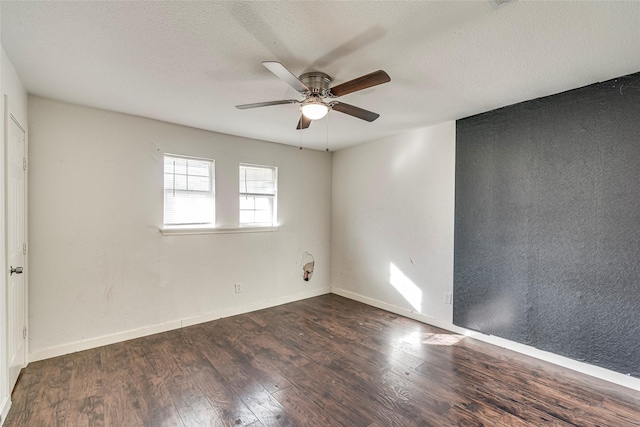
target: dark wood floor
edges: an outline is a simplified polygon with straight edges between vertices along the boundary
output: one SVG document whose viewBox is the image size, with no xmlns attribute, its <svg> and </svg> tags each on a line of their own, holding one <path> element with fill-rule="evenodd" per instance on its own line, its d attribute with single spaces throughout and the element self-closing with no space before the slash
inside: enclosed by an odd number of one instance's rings
<svg viewBox="0 0 640 427">
<path fill-rule="evenodd" d="M 536 360 L 333 295 L 329 295 L 30 364 L 23 373 L 13 393 L 13 405 L 4 426 L 264 426 L 279 425 L 302 426 L 610 426 L 640 426 L 640 394 Z"/>
</svg>

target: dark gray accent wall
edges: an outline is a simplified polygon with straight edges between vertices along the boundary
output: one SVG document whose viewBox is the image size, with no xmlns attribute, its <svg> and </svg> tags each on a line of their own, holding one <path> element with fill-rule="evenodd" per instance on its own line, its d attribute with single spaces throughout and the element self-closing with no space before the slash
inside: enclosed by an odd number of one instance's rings
<svg viewBox="0 0 640 427">
<path fill-rule="evenodd" d="M 528 345 L 635 377 L 640 377 L 640 73 L 631 75 L 459 120 L 456 126 L 456 182 L 454 288 L 454 324 Z"/>
</svg>

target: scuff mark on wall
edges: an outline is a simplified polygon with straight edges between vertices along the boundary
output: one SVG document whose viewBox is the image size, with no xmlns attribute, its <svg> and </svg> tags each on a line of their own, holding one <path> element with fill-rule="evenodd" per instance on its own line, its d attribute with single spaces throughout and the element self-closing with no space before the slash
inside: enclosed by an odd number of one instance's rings
<svg viewBox="0 0 640 427">
<path fill-rule="evenodd" d="M 104 299 L 109 302 L 111 302 L 113 299 L 113 293 L 112 295 L 113 286 L 111 285 L 104 290 L 103 295 Z"/>
<path fill-rule="evenodd" d="M 315 263 L 313 256 L 309 252 L 304 252 L 302 256 L 301 264 L 303 271 L 303 280 L 309 281 L 313 274 Z"/>
<path fill-rule="evenodd" d="M 157 144 L 153 141 L 148 141 L 148 146 L 150 150 L 150 154 L 154 162 L 162 162 L 163 160 L 163 152 Z"/>
</svg>

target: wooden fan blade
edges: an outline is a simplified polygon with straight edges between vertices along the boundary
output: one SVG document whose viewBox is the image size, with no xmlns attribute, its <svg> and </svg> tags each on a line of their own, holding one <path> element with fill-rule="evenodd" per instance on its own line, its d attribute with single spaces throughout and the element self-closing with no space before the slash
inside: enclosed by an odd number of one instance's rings
<svg viewBox="0 0 640 427">
<path fill-rule="evenodd" d="M 389 75 L 384 70 L 379 70 L 357 78 L 338 85 L 330 89 L 331 94 L 336 97 L 342 96 L 354 92 L 388 82 L 391 80 Z"/>
<path fill-rule="evenodd" d="M 341 112 L 361 119 L 366 121 L 371 122 L 377 119 L 380 115 L 376 113 L 348 104 L 340 102 L 336 102 L 332 107 L 333 110 Z"/>
<path fill-rule="evenodd" d="M 276 61 L 265 61 L 261 63 L 274 74 L 279 78 L 288 84 L 292 87 L 299 92 L 304 93 L 310 91 L 310 89 L 283 65 Z"/>
<path fill-rule="evenodd" d="M 288 104 L 295 103 L 299 103 L 299 101 L 295 100 L 281 100 L 277 101 L 273 101 L 263 102 L 248 104 L 236 105 L 236 108 L 241 110 L 262 107 L 276 105 Z"/>
<path fill-rule="evenodd" d="M 296 129 L 299 130 L 308 128 L 312 120 L 301 114 L 301 116 Z"/>
</svg>

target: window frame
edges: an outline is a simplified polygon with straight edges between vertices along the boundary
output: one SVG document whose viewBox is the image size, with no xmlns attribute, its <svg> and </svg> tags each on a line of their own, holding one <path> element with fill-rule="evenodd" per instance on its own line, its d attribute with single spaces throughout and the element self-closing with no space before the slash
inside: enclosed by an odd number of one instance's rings
<svg viewBox="0 0 640 427">
<path fill-rule="evenodd" d="M 204 229 L 215 228 L 216 220 L 216 192 L 215 185 L 216 181 L 215 176 L 215 160 L 208 158 L 191 156 L 169 153 L 163 153 L 163 229 Z M 196 161 L 201 162 L 207 162 L 209 166 L 209 191 L 205 192 L 198 190 L 178 190 L 185 193 L 207 193 L 208 197 L 211 201 L 212 208 L 211 217 L 209 222 L 191 222 L 167 223 L 167 191 L 165 179 L 167 174 L 165 166 L 167 158 L 171 158 Z M 186 184 L 188 187 L 188 171 L 185 175 L 186 179 Z M 172 175 L 176 176 L 175 169 Z M 176 191 L 175 184 L 173 190 Z"/>
<path fill-rule="evenodd" d="M 261 165 L 245 163 L 239 163 L 238 172 L 239 172 L 238 179 L 238 199 L 239 203 L 238 208 L 238 226 L 241 228 L 262 228 L 277 227 L 277 209 L 278 187 L 278 167 L 276 166 Z M 273 193 L 251 193 L 243 190 L 241 176 L 243 168 L 249 168 L 269 170 L 273 173 Z M 254 207 L 253 211 L 256 212 L 255 205 L 255 199 L 267 197 L 270 201 L 271 222 L 242 222 L 242 210 L 246 211 L 249 209 L 242 209 L 242 204 L 241 200 L 244 196 L 246 198 L 250 197 L 254 198 Z M 245 181 L 245 188 L 246 186 L 246 179 Z"/>
</svg>

